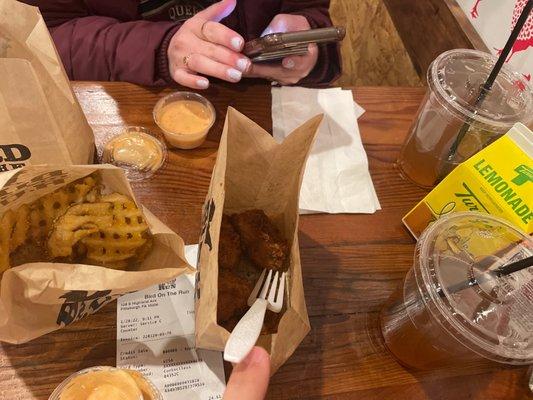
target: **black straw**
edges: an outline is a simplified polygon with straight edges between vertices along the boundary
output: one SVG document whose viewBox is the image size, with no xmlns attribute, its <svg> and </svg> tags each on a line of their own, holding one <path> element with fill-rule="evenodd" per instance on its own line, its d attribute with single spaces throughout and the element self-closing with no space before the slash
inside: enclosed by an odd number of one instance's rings
<svg viewBox="0 0 533 400">
<path fill-rule="evenodd" d="M 529 0 L 522 11 L 513 30 L 512 31 L 508 40 L 492 70 L 489 76 L 483 85 L 474 105 L 476 107 L 480 106 L 491 89 L 496 79 L 516 40 L 519 35 L 522 28 L 527 20 L 533 5 L 533 0 Z M 469 129 L 473 119 L 469 117 L 462 126 L 455 140 L 450 149 L 447 159 L 448 162 L 452 162 L 454 159 L 459 146 Z"/>
<path fill-rule="evenodd" d="M 498 278 L 509 275 L 513 273 L 529 267 L 533 266 L 533 256 L 528 257 L 498 268 L 497 273 Z"/>
<path fill-rule="evenodd" d="M 497 278 L 501 278 L 508 275 L 533 266 L 533 255 L 509 264 L 499 267 L 495 272 Z M 449 287 L 448 292 L 452 294 L 471 287 L 479 285 L 480 281 L 479 283 L 474 277 L 469 281 L 460 283 Z M 441 291 L 439 295 L 444 296 L 444 292 Z"/>
</svg>

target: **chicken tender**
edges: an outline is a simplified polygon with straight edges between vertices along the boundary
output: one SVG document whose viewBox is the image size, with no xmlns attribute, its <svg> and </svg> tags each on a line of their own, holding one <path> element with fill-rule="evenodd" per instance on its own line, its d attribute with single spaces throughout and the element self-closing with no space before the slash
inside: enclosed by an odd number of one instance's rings
<svg viewBox="0 0 533 400">
<path fill-rule="evenodd" d="M 253 289 L 253 285 L 246 280 L 223 270 L 219 270 L 218 291 L 218 321 L 222 323 L 230 320 L 234 318 L 240 319 L 246 312 L 248 308 L 247 301 Z"/>
<path fill-rule="evenodd" d="M 224 214 L 222 219 L 219 242 L 218 257 L 219 267 L 226 270 L 231 270 L 236 268 L 240 262 L 241 254 L 241 243 L 240 238 L 233 226 L 228 215 Z"/>
<path fill-rule="evenodd" d="M 240 234 L 242 249 L 248 256 L 257 269 L 263 270 L 264 268 L 279 271 L 286 271 L 288 268 L 288 263 L 289 247 L 287 241 L 283 238 L 281 234 L 262 210 L 250 210 L 232 216 L 232 221 L 236 231 Z"/>
</svg>

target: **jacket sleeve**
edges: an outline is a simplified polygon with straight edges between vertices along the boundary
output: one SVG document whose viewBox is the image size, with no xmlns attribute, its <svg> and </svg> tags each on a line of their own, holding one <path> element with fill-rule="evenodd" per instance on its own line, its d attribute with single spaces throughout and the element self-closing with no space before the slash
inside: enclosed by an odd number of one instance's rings
<svg viewBox="0 0 533 400">
<path fill-rule="evenodd" d="M 336 43 L 321 45 L 316 66 L 307 77 L 302 80 L 299 84 L 329 84 L 336 80 L 340 76 L 341 68 L 340 45 Z M 281 13 L 301 15 L 306 17 L 312 29 L 333 26 L 328 12 L 330 0 L 283 0 L 282 3 Z"/>
<path fill-rule="evenodd" d="M 125 81 L 154 87 L 172 82 L 168 69 L 167 51 L 170 40 L 175 32 L 179 29 L 180 25 L 174 22 L 133 21 L 123 22 L 113 18 L 101 16 L 89 16 L 73 19 L 51 29 L 52 36 L 70 79 L 76 80 Z"/>
</svg>

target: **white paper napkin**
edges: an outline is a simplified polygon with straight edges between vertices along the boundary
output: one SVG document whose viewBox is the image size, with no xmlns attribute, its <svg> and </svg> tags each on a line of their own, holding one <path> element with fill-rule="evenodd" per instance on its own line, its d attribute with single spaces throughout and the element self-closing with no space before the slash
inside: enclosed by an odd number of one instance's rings
<svg viewBox="0 0 533 400">
<path fill-rule="evenodd" d="M 300 213 L 373 213 L 381 208 L 368 169 L 368 160 L 361 141 L 357 119 L 365 110 L 353 101 L 352 91 L 340 89 L 342 88 L 314 89 L 295 87 L 272 88 L 272 103 L 273 137 L 280 142 L 296 128 L 317 114 L 324 113 L 324 119 L 321 125 L 313 148 L 307 163 L 300 195 Z"/>
</svg>

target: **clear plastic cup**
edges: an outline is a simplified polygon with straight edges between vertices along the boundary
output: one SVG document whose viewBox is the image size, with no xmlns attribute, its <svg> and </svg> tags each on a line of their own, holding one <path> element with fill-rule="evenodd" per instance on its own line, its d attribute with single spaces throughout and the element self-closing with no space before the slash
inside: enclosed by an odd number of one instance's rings
<svg viewBox="0 0 533 400">
<path fill-rule="evenodd" d="M 209 131 L 215 122 L 216 117 L 216 113 L 212 103 L 198 93 L 190 92 L 175 92 L 160 99 L 156 104 L 153 110 L 153 117 L 155 122 L 162 131 L 167 141 L 171 146 L 182 149 L 192 149 L 201 145 L 205 140 Z M 176 127 L 172 127 L 168 121 L 166 124 L 162 113 L 172 113 L 172 117 L 176 123 Z M 182 102 L 180 109 L 171 110 L 167 107 L 179 102 Z M 201 106 L 194 109 L 187 107 L 187 103 L 193 105 L 198 104 Z M 188 120 L 190 123 L 183 123 Z"/>
<path fill-rule="evenodd" d="M 533 267 L 502 277 L 497 277 L 496 268 L 530 256 L 533 249 L 533 239 L 502 219 L 485 214 L 467 212 L 451 214 L 437 221 L 428 227 L 418 241 L 413 266 L 398 289 L 390 298 L 381 313 L 381 325 L 383 337 L 388 348 L 401 363 L 409 367 L 425 369 L 483 359 L 487 359 L 506 364 L 525 365 L 533 362 Z M 474 279 L 480 284 L 472 285 Z"/>
<path fill-rule="evenodd" d="M 161 168 L 165 161 L 167 156 L 167 150 L 163 141 L 158 139 L 156 136 L 145 128 L 137 126 L 131 126 L 126 128 L 119 134 L 110 138 L 104 145 L 102 157 L 102 162 L 115 165 L 124 169 L 127 178 L 132 181 L 138 181 L 146 179 L 152 176 L 157 170 Z"/>
<path fill-rule="evenodd" d="M 140 395 L 128 400 L 163 400 L 163 397 L 160 391 L 143 375 L 137 371 L 126 369 L 122 369 L 106 366 L 96 366 L 82 370 L 71 375 L 62 382 L 54 391 L 50 396 L 48 400 L 64 400 L 62 396 L 72 385 L 76 385 L 76 379 L 82 376 L 97 373 L 108 373 L 113 374 L 118 371 L 127 373 L 133 380 L 141 393 Z M 104 383 L 108 385 L 112 385 L 113 375 L 109 375 L 100 381 L 100 383 Z M 84 398 L 78 397 L 77 400 L 85 400 Z"/>
<path fill-rule="evenodd" d="M 533 121 L 533 92 L 531 87 L 521 74 L 506 65 L 502 68 L 492 88 L 480 106 L 474 105 L 477 98 L 497 59 L 495 56 L 475 50 L 456 49 L 445 52 L 434 60 L 427 71 L 428 90 L 400 153 L 398 165 L 403 176 L 423 187 L 432 187 L 458 165 L 505 133 L 518 121 L 528 125 Z M 469 129 L 462 139 L 458 141 L 458 134 L 465 122 L 469 122 Z M 459 144 L 455 153 L 451 150 L 456 140 Z"/>
</svg>

